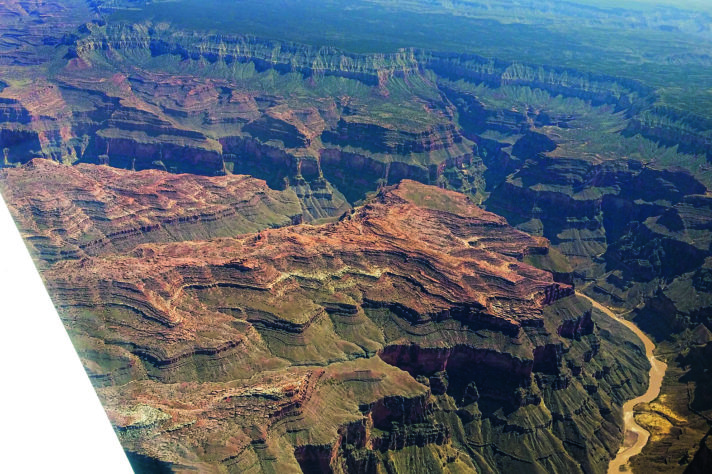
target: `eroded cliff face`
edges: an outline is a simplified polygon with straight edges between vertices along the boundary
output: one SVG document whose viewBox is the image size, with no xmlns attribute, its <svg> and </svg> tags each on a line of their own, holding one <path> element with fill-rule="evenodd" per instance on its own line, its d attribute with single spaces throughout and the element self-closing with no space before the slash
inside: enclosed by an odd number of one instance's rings
<svg viewBox="0 0 712 474">
<path fill-rule="evenodd" d="M 71 162 L 98 163 L 138 170 L 150 168 L 210 175 L 229 173 L 250 174 L 268 181 L 269 186 L 279 190 L 293 182 L 307 183 L 324 178 L 353 204 L 384 183 L 393 184 L 404 178 L 445 186 L 482 196 L 485 190 L 482 138 L 483 132 L 525 133 L 533 126 L 566 125 L 568 117 L 553 118 L 541 111 L 520 112 L 504 108 L 487 108 L 450 81 L 461 81 L 493 88 L 537 89 L 553 96 L 581 99 L 594 106 L 609 106 L 632 114 L 649 102 L 651 91 L 633 81 L 563 69 L 533 66 L 466 55 L 409 49 L 389 54 L 359 54 L 244 36 L 208 35 L 177 30 L 165 24 L 107 24 L 97 19 L 57 39 L 55 70 L 50 80 L 3 89 L 0 106 L 8 122 L 2 131 L 8 144 L 5 160 L 8 164 L 25 162 L 36 155 Z M 342 176 L 358 176 L 357 185 Z"/>
<path fill-rule="evenodd" d="M 341 212 L 341 192 L 353 203 L 385 183 L 393 183 L 405 177 L 435 184 L 445 167 L 466 162 L 476 168 L 481 164 L 473 154 L 472 143 L 461 134 L 454 122 L 454 109 L 442 99 L 431 78 L 413 50 L 391 55 L 353 55 L 339 51 L 249 38 L 187 34 L 159 25 L 106 25 L 98 21 L 85 24 L 73 35 L 65 35 L 56 49 L 67 52 L 56 60 L 57 73 L 40 83 L 2 88 L 0 116 L 6 118 L 2 130 L 6 165 L 25 162 L 37 155 L 69 163 L 84 162 L 135 170 L 154 169 L 211 176 L 229 173 L 248 174 L 267 180 L 271 188 L 283 189 L 293 183 L 305 189 L 304 194 L 320 193 L 332 178 L 340 182 L 324 209 L 309 210 L 316 217 L 333 217 Z M 338 174 L 359 174 L 359 160 L 331 160 L 322 168 L 322 156 L 358 156 L 373 173 L 363 175 L 362 187 L 339 181 Z"/>
<path fill-rule="evenodd" d="M 678 226 L 673 232 L 680 232 L 676 208 L 706 191 L 705 187 L 688 173 L 644 168 L 638 162 L 618 163 L 614 162 L 594 163 L 582 159 L 552 157 L 536 154 L 523 162 L 521 168 L 509 176 L 493 190 L 487 202 L 487 208 L 506 216 L 509 221 L 530 232 L 546 236 L 563 252 L 583 267 L 599 256 L 605 256 L 611 269 L 616 265 L 623 270 L 630 268 L 632 275 L 626 276 L 625 280 L 660 277 L 665 272 L 670 276 L 685 273 L 681 265 L 695 266 L 706 255 L 700 244 L 696 250 L 690 243 L 652 225 L 654 220 Z M 667 261 L 654 263 L 651 250 L 646 254 L 631 250 L 645 245 L 652 247 L 655 238 L 666 241 L 659 244 L 667 248 Z M 632 269 L 634 265 L 645 265 L 650 271 Z"/>
<path fill-rule="evenodd" d="M 709 122 L 653 105 L 655 93 L 636 81 L 460 54 L 407 49 L 391 54 L 359 54 L 250 37 L 200 34 L 161 24 L 109 24 L 89 10 L 100 2 L 7 2 L 1 5 L 0 75 L 0 163 L 2 169 L 3 191 L 50 285 L 87 367 L 135 459 L 155 467 L 314 470 L 493 470 L 600 471 L 620 440 L 617 406 L 642 386 L 643 358 L 570 292 L 574 282 L 601 301 L 633 312 L 636 322 L 678 356 L 674 376 L 682 382 L 663 394 L 680 402 L 678 416 L 659 415 L 675 427 L 652 441 L 656 457 L 683 466 L 695 456 L 687 452 L 707 431 L 704 413 L 709 413 L 705 375 L 712 289 L 709 180 Z M 466 198 L 410 183 L 373 195 L 405 179 L 460 190 L 535 238 L 512 229 L 500 218 L 474 210 Z M 265 229 L 328 221 L 328 226 Z"/>
<path fill-rule="evenodd" d="M 481 200 L 516 172 L 534 184 L 557 183 L 556 168 L 573 167 L 575 173 L 599 173 L 598 164 L 589 171 L 590 159 L 531 164 L 525 162 L 548 150 L 527 138 L 544 136 L 542 128 L 576 128 L 576 114 L 553 113 L 538 103 L 524 109 L 497 102 L 514 91 L 536 103 L 542 97 L 571 99 L 627 117 L 618 133 L 622 136 L 643 136 L 690 153 L 710 153 L 704 123 L 662 108 L 652 108 L 654 92 L 634 81 L 572 70 L 501 61 L 468 54 L 440 53 L 410 48 L 388 54 L 363 54 L 237 35 L 209 35 L 177 29 L 165 23 L 109 24 L 99 18 L 79 24 L 66 20 L 67 10 L 51 3 L 33 8 L 54 21 L 54 29 L 43 30 L 54 50 L 44 58 L 53 73 L 0 85 L 0 141 L 3 147 L 3 166 L 11 166 L 41 156 L 68 163 L 85 162 L 135 170 L 154 169 L 205 175 L 248 174 L 265 180 L 273 190 L 295 186 L 306 214 L 314 219 L 337 217 L 344 209 L 344 198 L 353 205 L 383 185 L 410 179 L 463 191 Z M 592 254 L 601 250 L 601 236 L 588 221 L 573 229 L 574 252 Z M 486 103 L 471 88 L 490 89 L 498 104 Z M 561 205 L 564 198 L 547 195 L 542 200 L 544 208 Z M 544 167 L 555 175 L 542 179 L 532 168 Z M 498 187 L 503 195 L 523 193 L 506 185 Z M 9 76 L 21 73 L 15 64 L 6 70 Z M 571 213 L 591 215 L 597 211 L 574 209 Z M 552 225 L 546 237 L 556 235 Z M 508 140 L 517 141 L 510 152 Z M 9 58 L 24 52 L 14 49 Z M 535 220 L 531 228 L 540 233 Z"/>
<path fill-rule="evenodd" d="M 524 263 L 525 258 L 548 255 L 549 243 L 511 228 L 503 218 L 479 209 L 464 195 L 409 181 L 385 189 L 363 206 L 344 214 L 338 222 L 318 226 L 300 225 L 249 232 L 292 220 L 300 202 L 292 193 L 271 191 L 256 179 L 234 176 L 206 178 L 155 171 L 132 172 L 91 165 L 69 167 L 42 161 L 2 173 L 3 191 L 44 268 L 43 277 L 125 448 L 144 463 L 173 469 L 338 472 L 427 469 L 431 471 L 535 470 L 602 473 L 621 440 L 620 404 L 644 388 L 647 360 L 629 335 L 613 332 L 567 284 L 555 282 L 552 274 Z M 56 260 L 35 243 L 49 240 L 59 247 L 78 247 L 73 257 Z M 55 213 L 46 200 L 26 188 L 43 182 L 65 210 Z M 211 206 L 236 212 L 222 217 L 222 235 L 211 234 L 215 221 L 205 216 Z M 130 238 L 115 238 L 128 222 L 145 221 L 143 228 L 131 228 Z M 78 243 L 92 240 L 101 231 L 107 244 L 83 248 Z M 157 244 L 150 235 L 165 231 L 173 242 Z M 269 211 L 279 217 L 268 224 L 257 219 Z M 200 203 L 198 218 L 189 212 L 192 202 Z M 71 229 L 63 215 L 73 215 Z"/>
<path fill-rule="evenodd" d="M 711 298 L 708 272 L 711 243 L 708 183 L 686 171 L 634 160 L 607 160 L 568 156 L 558 141 L 553 148 L 547 138 L 534 139 L 526 133 L 507 150 L 487 144 L 493 152 L 484 162 L 488 166 L 496 165 L 502 171 L 485 173 L 492 191 L 485 203 L 487 209 L 505 216 L 511 224 L 532 234 L 547 237 L 573 268 L 573 281 L 593 297 L 623 311 L 629 311 L 636 323 L 659 343 L 663 354 L 668 354 L 669 368 L 660 399 L 640 409 L 636 419 L 653 434 L 649 444 L 633 462 L 634 471 L 654 470 L 682 472 L 695 456 L 696 447 L 707 431 L 711 402 L 704 394 L 708 392 L 704 348 L 709 339 Z"/>
<path fill-rule="evenodd" d="M 142 243 L 198 240 L 228 236 L 299 223 L 305 220 L 299 198 L 293 190 L 280 192 L 269 189 L 264 182 L 247 176 L 225 176 L 210 179 L 193 175 L 177 175 L 152 170 L 136 172 L 95 165 L 64 166 L 48 160 L 36 159 L 20 169 L 0 170 L 4 198 L 11 202 L 13 215 L 20 227 L 26 231 L 26 241 L 43 268 L 58 261 L 81 259 L 92 255 L 119 254 L 129 251 Z"/>
</svg>

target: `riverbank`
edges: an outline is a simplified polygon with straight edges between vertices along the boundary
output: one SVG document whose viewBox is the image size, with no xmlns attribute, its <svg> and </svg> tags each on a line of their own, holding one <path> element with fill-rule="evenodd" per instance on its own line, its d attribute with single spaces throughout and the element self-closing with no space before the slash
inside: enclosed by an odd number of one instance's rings
<svg viewBox="0 0 712 474">
<path fill-rule="evenodd" d="M 623 405 L 624 425 L 625 434 L 623 444 L 616 456 L 609 464 L 608 474 L 614 474 L 619 473 L 632 457 L 640 453 L 648 441 L 651 434 L 636 422 L 634 416 L 634 407 L 640 403 L 649 403 L 658 397 L 667 366 L 664 362 L 657 359 L 653 353 L 655 346 L 651 339 L 632 322 L 619 317 L 609 309 L 584 294 L 577 292 L 577 295 L 590 301 L 595 308 L 612 318 L 632 331 L 640 339 L 644 346 L 646 355 L 651 364 L 648 390 L 644 394 L 627 402 Z"/>
</svg>

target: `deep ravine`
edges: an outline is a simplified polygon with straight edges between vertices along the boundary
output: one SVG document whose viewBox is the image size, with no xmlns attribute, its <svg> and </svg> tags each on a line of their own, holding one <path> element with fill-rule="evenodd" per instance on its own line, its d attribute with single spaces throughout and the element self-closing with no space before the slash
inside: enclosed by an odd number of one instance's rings
<svg viewBox="0 0 712 474">
<path fill-rule="evenodd" d="M 622 467 L 628 464 L 630 458 L 640 453 L 648 441 L 651 434 L 636 422 L 634 416 L 634 407 L 640 403 L 649 403 L 658 397 L 667 366 L 664 362 L 656 358 L 653 353 L 655 346 L 651 339 L 632 322 L 619 317 L 609 309 L 584 294 L 577 292 L 577 294 L 591 302 L 594 307 L 634 332 L 643 343 L 646 354 L 651 364 L 648 389 L 644 394 L 626 402 L 623 406 L 625 433 L 624 441 L 615 458 L 611 460 L 608 470 L 608 474 L 620 473 Z"/>
</svg>

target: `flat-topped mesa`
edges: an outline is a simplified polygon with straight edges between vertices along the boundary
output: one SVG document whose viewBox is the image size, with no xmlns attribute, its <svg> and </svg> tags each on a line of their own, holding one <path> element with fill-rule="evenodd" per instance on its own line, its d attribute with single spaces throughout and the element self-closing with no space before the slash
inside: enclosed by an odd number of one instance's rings
<svg viewBox="0 0 712 474">
<path fill-rule="evenodd" d="M 0 170 L 0 182 L 13 214 L 26 235 L 36 257 L 46 264 L 62 259 L 129 251 L 140 243 L 204 239 L 242 234 L 270 227 L 277 227 L 301 222 L 303 213 L 298 197 L 291 191 L 273 191 L 264 182 L 247 176 L 204 177 L 191 175 L 177 175 L 155 170 L 136 172 L 95 165 L 64 166 L 48 160 L 37 159 L 22 168 Z"/>
<path fill-rule="evenodd" d="M 570 287 L 554 283 L 551 274 L 518 261 L 532 250 L 540 252 L 544 242 L 509 227 L 504 219 L 475 207 L 464 195 L 405 180 L 401 185 L 381 192 L 377 198 L 333 224 L 318 227 L 306 226 L 287 227 L 235 238 L 183 243 L 139 245 L 131 254 L 115 255 L 105 251 L 100 257 L 60 262 L 44 273 L 60 306 L 110 307 L 145 326 L 149 320 L 160 324 L 154 330 L 169 333 L 202 347 L 223 345 L 226 341 L 240 339 L 233 328 L 208 342 L 199 337 L 201 324 L 227 319 L 224 313 L 238 315 L 260 331 L 288 332 L 299 338 L 307 337 L 308 329 L 335 311 L 335 305 L 352 306 L 351 314 L 360 314 L 366 309 L 385 308 L 415 326 L 452 319 L 472 327 L 495 330 L 517 337 L 522 325 L 538 326 L 543 306 L 570 292 Z M 125 344 L 136 342 L 127 328 Z M 134 199 L 140 201 L 142 188 L 137 185 Z M 101 173 L 121 173 L 115 170 L 102 169 Z"/>
</svg>

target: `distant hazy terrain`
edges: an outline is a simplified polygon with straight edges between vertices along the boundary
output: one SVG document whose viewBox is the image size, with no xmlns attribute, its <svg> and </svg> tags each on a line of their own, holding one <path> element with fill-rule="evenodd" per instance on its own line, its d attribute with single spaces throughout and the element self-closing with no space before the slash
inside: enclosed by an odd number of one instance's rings
<svg viewBox="0 0 712 474">
<path fill-rule="evenodd" d="M 376 0 L 357 2 L 343 0 L 307 1 L 276 0 L 256 1 L 229 1 L 170 0 L 149 2 L 146 6 L 117 11 L 109 18 L 128 21 L 166 21 L 180 27 L 213 31 L 229 34 L 239 33 L 311 44 L 333 46 L 355 52 L 391 52 L 399 48 L 416 47 L 439 51 L 469 52 L 501 59 L 557 66 L 636 79 L 658 89 L 659 103 L 708 116 L 712 113 L 712 92 L 709 79 L 712 75 L 712 8 L 695 11 L 670 2 L 626 2 L 486 1 L 398 1 Z"/>
</svg>

